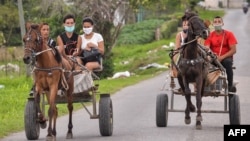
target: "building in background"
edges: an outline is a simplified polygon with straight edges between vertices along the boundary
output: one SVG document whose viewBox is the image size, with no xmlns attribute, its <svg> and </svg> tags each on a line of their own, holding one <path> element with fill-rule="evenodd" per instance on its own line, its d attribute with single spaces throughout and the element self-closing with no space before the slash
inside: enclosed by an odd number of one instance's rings
<svg viewBox="0 0 250 141">
<path fill-rule="evenodd" d="M 247 0 L 204 0 L 205 4 L 207 8 L 242 8 L 243 3 L 247 2 L 245 1 Z"/>
</svg>

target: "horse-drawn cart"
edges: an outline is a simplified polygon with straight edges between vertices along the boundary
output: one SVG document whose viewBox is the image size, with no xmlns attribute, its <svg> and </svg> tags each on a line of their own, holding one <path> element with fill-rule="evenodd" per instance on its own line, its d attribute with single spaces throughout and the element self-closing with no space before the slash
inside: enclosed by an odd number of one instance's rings
<svg viewBox="0 0 250 141">
<path fill-rule="evenodd" d="M 211 96 L 212 97 L 223 97 L 224 99 L 224 109 L 222 110 L 201 110 L 202 113 L 228 113 L 229 115 L 229 120 L 231 125 L 239 125 L 240 123 L 240 106 L 239 97 L 236 93 L 228 91 L 228 86 L 227 82 L 226 73 L 222 72 L 216 80 L 211 84 L 207 84 L 204 89 L 204 92 L 203 97 Z M 185 112 L 185 110 L 179 109 L 175 109 L 174 106 L 174 96 L 176 95 L 180 95 L 184 96 L 185 95 L 180 89 L 176 89 L 175 79 L 174 77 L 167 77 L 167 81 L 170 78 L 170 83 L 169 81 L 170 89 L 168 89 L 171 93 L 169 96 L 166 92 L 165 85 L 166 87 L 167 82 L 164 85 L 161 93 L 157 95 L 156 104 L 156 123 L 157 127 L 165 127 L 167 126 L 168 118 L 168 112 Z M 193 90 L 191 94 L 192 96 L 196 96 L 196 92 Z M 170 96 L 170 100 L 168 97 Z"/>
<path fill-rule="evenodd" d="M 230 86 L 230 89 L 227 83 L 227 77 L 225 69 L 219 61 L 216 54 L 215 54 L 202 44 L 203 40 L 205 40 L 209 37 L 209 33 L 208 28 L 204 23 L 202 19 L 201 20 L 197 14 L 190 12 L 186 12 L 183 18 L 188 21 L 188 29 L 187 36 L 185 40 L 185 43 L 176 49 L 172 50 L 169 55 L 172 61 L 171 65 L 175 67 L 178 73 L 177 77 L 178 83 L 181 87 L 181 91 L 177 91 L 173 88 L 175 88 L 174 78 L 171 78 L 170 86 L 171 100 L 169 105 L 168 99 L 168 95 L 164 92 L 157 96 L 156 105 L 156 124 L 158 127 L 167 126 L 168 112 L 184 112 L 185 116 L 184 120 L 186 124 L 190 124 L 191 122 L 190 112 L 196 111 L 196 129 L 202 129 L 202 113 L 229 113 L 230 124 L 240 124 L 240 110 L 239 97 L 233 92 L 236 87 Z M 205 110 L 201 109 L 202 105 L 202 97 L 206 97 L 204 96 L 224 97 L 224 110 Z M 185 96 L 186 104 L 185 110 L 174 109 L 173 105 L 174 99 L 174 94 Z M 196 92 L 190 90 L 189 84 L 195 83 Z M 196 106 L 192 103 L 191 96 L 194 95 L 196 99 Z M 218 75 L 213 75 L 217 77 L 208 77 L 218 71 Z M 175 60 L 175 55 L 179 54 L 179 58 Z M 221 53 L 218 54 L 220 57 Z M 222 44 L 220 49 L 222 49 Z M 231 63 L 231 60 L 228 61 Z M 232 68 L 228 68 L 228 70 Z"/>
<path fill-rule="evenodd" d="M 85 70 L 85 73 L 81 73 L 74 76 L 74 83 L 73 103 L 81 103 L 84 108 L 90 116 L 90 119 L 99 119 L 99 124 L 100 134 L 103 136 L 111 136 L 113 132 L 113 112 L 112 101 L 110 97 L 110 94 L 100 94 L 98 91 L 98 85 L 99 87 L 98 80 L 99 78 L 95 73 Z M 32 94 L 28 99 L 25 109 L 25 131 L 27 139 L 31 140 L 38 139 L 39 137 L 41 127 L 43 129 L 47 127 L 47 123 L 46 122 L 41 124 L 38 119 L 38 112 L 35 107 L 35 102 L 34 97 Z M 67 104 L 67 98 L 63 92 L 59 90 L 57 95 L 56 98 L 56 103 L 59 104 Z M 45 115 L 45 107 L 47 103 L 45 95 L 41 95 L 41 104 L 43 115 Z M 86 104 L 90 104 L 91 101 L 93 109 L 91 112 L 88 108 Z M 97 95 L 100 95 L 99 106 L 97 109 Z M 92 98 L 85 97 L 88 95 L 92 96 L 90 97 Z M 96 111 L 99 109 L 99 112 Z"/>
</svg>

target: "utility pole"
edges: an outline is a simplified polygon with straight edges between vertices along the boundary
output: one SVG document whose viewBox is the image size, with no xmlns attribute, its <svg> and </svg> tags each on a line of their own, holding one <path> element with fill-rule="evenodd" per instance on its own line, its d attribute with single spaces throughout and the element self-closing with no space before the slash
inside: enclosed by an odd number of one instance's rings
<svg viewBox="0 0 250 141">
<path fill-rule="evenodd" d="M 24 18 L 23 9 L 22 0 L 18 0 L 18 6 L 19 20 L 21 32 L 21 40 L 25 34 L 26 30 L 25 32 L 25 25 Z M 26 75 L 27 77 L 31 76 L 31 70 L 30 65 L 26 65 Z M 24 43 L 22 42 L 23 43 L 23 47 L 24 47 Z"/>
<path fill-rule="evenodd" d="M 21 39 L 25 34 L 25 27 L 24 18 L 23 9 L 22 0 L 18 0 L 18 6 L 19 20 L 21 32 Z"/>
</svg>

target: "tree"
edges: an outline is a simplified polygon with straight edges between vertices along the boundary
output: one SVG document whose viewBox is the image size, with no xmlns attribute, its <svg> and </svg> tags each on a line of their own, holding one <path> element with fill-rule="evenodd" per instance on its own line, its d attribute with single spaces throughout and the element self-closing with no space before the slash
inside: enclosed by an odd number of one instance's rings
<svg viewBox="0 0 250 141">
<path fill-rule="evenodd" d="M 18 6 L 19 20 L 21 32 L 21 34 L 22 38 L 25 34 L 25 25 L 24 21 L 25 23 L 24 19 L 23 10 L 22 0 L 18 0 Z"/>
<path fill-rule="evenodd" d="M 4 35 L 6 41 L 6 45 L 9 45 L 11 40 L 11 42 L 15 42 L 17 41 L 10 38 L 14 35 L 12 33 L 17 31 L 19 25 L 18 18 L 18 13 L 17 9 L 14 4 L 14 3 L 10 1 L 6 1 L 3 5 L 0 5 L 0 31 L 2 31 Z M 18 35 L 19 39 L 21 37 L 20 34 Z"/>
</svg>

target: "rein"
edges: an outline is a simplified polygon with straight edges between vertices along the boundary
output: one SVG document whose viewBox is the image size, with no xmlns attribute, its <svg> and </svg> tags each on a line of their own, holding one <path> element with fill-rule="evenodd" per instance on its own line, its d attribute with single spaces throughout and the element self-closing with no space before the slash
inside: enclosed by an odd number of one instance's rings
<svg viewBox="0 0 250 141">
<path fill-rule="evenodd" d="M 65 71 L 61 68 L 63 67 L 58 67 L 44 68 L 39 67 L 35 65 L 34 66 L 34 67 L 32 71 L 32 73 L 35 71 L 45 71 L 50 72 L 54 70 L 62 70 L 63 73 Z M 39 55 L 48 51 L 54 51 L 50 48 L 36 53 L 33 53 L 32 57 L 35 57 Z M 33 52 L 35 52 L 33 50 L 26 48 L 24 48 L 29 50 Z"/>
<path fill-rule="evenodd" d="M 197 36 L 196 38 L 192 40 L 187 42 L 188 43 L 185 43 L 178 48 L 173 50 L 172 49 L 169 55 L 171 57 L 172 63 L 179 73 L 181 73 L 181 72 L 177 64 L 173 61 L 173 57 L 177 54 L 182 52 L 186 46 L 187 45 L 196 41 L 198 41 L 196 40 L 200 37 Z M 198 58 L 193 60 L 189 60 L 185 59 L 182 61 L 184 61 L 188 64 L 194 65 L 196 63 L 205 61 L 202 59 L 204 58 L 200 58 L 200 57 Z"/>
<path fill-rule="evenodd" d="M 190 44 L 191 43 L 195 41 L 198 39 L 198 37 L 186 43 L 185 43 L 179 47 L 179 48 L 175 49 L 174 50 L 172 49 L 172 50 L 170 50 L 172 53 L 170 53 L 171 54 L 171 59 L 174 55 L 180 52 L 184 49 L 185 46 L 186 45 Z M 181 51 L 180 51 L 181 50 Z M 173 53 L 174 52 L 174 53 Z"/>
<path fill-rule="evenodd" d="M 45 52 L 50 51 L 54 51 L 50 48 L 36 53 L 35 52 L 35 56 L 37 56 Z"/>
</svg>

